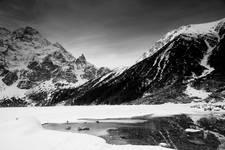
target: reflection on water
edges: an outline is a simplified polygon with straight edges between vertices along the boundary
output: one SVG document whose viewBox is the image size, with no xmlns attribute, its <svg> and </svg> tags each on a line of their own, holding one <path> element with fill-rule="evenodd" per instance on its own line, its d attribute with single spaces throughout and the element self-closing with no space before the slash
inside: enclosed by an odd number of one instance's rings
<svg viewBox="0 0 225 150">
<path fill-rule="evenodd" d="M 186 115 L 177 115 L 169 117 L 156 117 L 152 118 L 148 116 L 144 116 L 131 118 L 105 119 L 100 120 L 94 119 L 83 119 L 78 123 L 69 123 L 71 122 L 63 123 L 51 123 L 43 124 L 43 127 L 47 129 L 70 132 L 89 134 L 104 138 L 107 143 L 120 145 L 122 144 L 145 145 L 160 145 L 166 147 L 184 150 L 216 150 L 221 143 L 218 139 L 213 133 L 203 129 L 207 127 L 201 127 L 201 121 L 197 124 L 194 123 L 191 118 Z"/>
</svg>

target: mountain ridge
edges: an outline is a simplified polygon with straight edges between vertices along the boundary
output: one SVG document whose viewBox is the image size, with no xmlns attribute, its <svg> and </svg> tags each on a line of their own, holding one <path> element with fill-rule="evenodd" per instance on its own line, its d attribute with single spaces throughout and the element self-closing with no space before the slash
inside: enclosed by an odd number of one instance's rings
<svg viewBox="0 0 225 150">
<path fill-rule="evenodd" d="M 216 21 L 204 23 L 198 24 L 192 24 L 184 26 L 182 26 L 178 28 L 171 31 L 170 31 L 166 34 L 159 40 L 153 44 L 152 48 L 149 49 L 149 51 L 145 52 L 140 59 L 137 60 L 137 62 L 138 62 L 148 57 L 153 53 L 164 46 L 165 44 L 172 40 L 177 36 L 181 34 L 191 34 L 197 36 L 195 35 L 204 34 L 213 34 L 217 35 L 218 38 L 219 34 L 214 31 L 218 30 L 219 26 L 225 21 L 225 18 L 221 19 Z"/>
<path fill-rule="evenodd" d="M 58 43 L 52 43 L 43 37 L 38 31 L 31 27 L 24 27 L 11 32 L 5 28 L 0 28 L 0 85 L 1 99 L 5 98 L 9 98 L 13 97 L 20 98 L 27 97 L 24 99 L 30 99 L 34 98 L 34 93 L 38 93 L 41 91 L 42 94 L 38 94 L 42 99 L 46 99 L 53 89 L 62 88 L 70 86 L 75 87 L 84 83 L 89 80 L 102 75 L 111 71 L 107 68 L 103 67 L 99 68 L 96 67 L 85 59 L 85 60 L 80 61 L 80 58 L 86 58 L 83 54 L 77 59 L 70 53 L 64 49 L 62 45 Z M 44 88 L 45 90 L 44 95 L 43 92 Z M 13 90 L 13 93 L 9 92 Z M 30 91 L 36 91 L 33 93 Z M 39 103 L 38 101 L 33 103 Z"/>
<path fill-rule="evenodd" d="M 72 62 L 77 63 L 77 68 L 87 67 L 83 70 L 85 74 L 79 77 L 89 78 L 90 80 L 79 86 L 68 86 L 64 88 L 55 88 L 42 99 L 43 93 L 39 93 L 35 95 L 27 98 L 30 99 L 39 98 L 35 100 L 37 106 L 68 105 L 83 105 L 116 104 L 159 104 L 171 102 L 176 103 L 187 103 L 195 101 L 203 101 L 207 102 L 218 101 L 223 101 L 225 98 L 225 47 L 225 19 L 221 19 L 221 20 L 209 23 L 191 25 L 183 26 L 168 33 L 155 44 L 137 63 L 129 67 L 124 68 L 120 70 L 116 70 L 91 78 L 93 74 L 91 74 L 90 64 L 86 62 L 86 57 L 82 55 Z M 35 64 L 30 67 L 36 66 Z M 54 66 L 49 65 L 54 68 Z"/>
<path fill-rule="evenodd" d="M 178 33 L 174 30 L 166 34 L 169 38 L 157 49 L 148 57 L 138 62 L 134 65 L 128 68 L 117 76 L 111 74 L 105 75 L 104 80 L 98 79 L 92 80 L 77 88 L 73 89 L 60 91 L 62 95 L 72 95 L 71 97 L 67 96 L 64 100 L 61 96 L 61 101 L 65 101 L 66 105 L 111 104 L 157 104 L 170 102 L 181 103 L 185 103 L 195 101 L 206 101 L 223 100 L 225 97 L 224 93 L 225 86 L 224 71 L 225 65 L 223 58 L 225 58 L 224 49 L 225 19 L 221 19 L 221 20 L 211 23 L 206 24 L 214 27 L 205 28 L 206 23 L 202 28 L 201 25 L 194 25 L 194 29 L 196 26 L 202 29 L 200 33 L 199 32 L 192 34 L 189 33 L 191 26 L 190 25 L 181 27 L 185 32 Z M 60 94 L 56 92 L 55 95 L 59 96 Z M 171 33 L 175 33 L 175 35 L 171 35 Z"/>
</svg>

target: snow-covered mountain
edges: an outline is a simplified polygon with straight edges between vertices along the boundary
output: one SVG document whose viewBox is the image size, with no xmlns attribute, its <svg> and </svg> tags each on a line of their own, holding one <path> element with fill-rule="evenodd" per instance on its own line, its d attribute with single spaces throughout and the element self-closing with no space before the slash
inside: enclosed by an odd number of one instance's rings
<svg viewBox="0 0 225 150">
<path fill-rule="evenodd" d="M 193 24 L 185 26 L 182 26 L 176 29 L 169 32 L 165 35 L 152 46 L 149 50 L 150 51 L 145 52 L 142 56 L 138 61 L 138 62 L 146 58 L 151 56 L 152 55 L 157 51 L 167 44 L 167 43 L 171 41 L 179 35 L 183 34 L 188 35 L 192 37 L 196 37 L 196 38 L 200 35 L 205 35 L 209 36 L 212 35 L 212 37 L 216 37 L 219 38 L 218 31 L 221 27 L 223 24 L 221 23 L 225 20 L 223 19 L 221 20 L 220 20 L 212 22 L 200 24 Z"/>
<path fill-rule="evenodd" d="M 224 101 L 225 95 L 225 18 L 221 20 L 209 23 L 183 26 L 168 33 L 162 38 L 133 66 L 115 70 L 111 72 L 104 68 L 96 69 L 94 66 L 87 62 L 85 56 L 83 55 L 76 59 L 62 48 L 59 44 L 52 44 L 45 39 L 40 37 L 40 34 L 34 34 L 36 31 L 31 28 L 25 28 L 23 32 L 23 36 L 19 36 L 21 29 L 17 30 L 12 33 L 5 29 L 1 29 L 1 54 L 2 61 L 1 82 L 2 88 L 7 87 L 11 91 L 15 88 L 19 89 L 14 94 L 19 91 L 19 93 L 25 94 L 28 101 L 24 101 L 16 98 L 4 101 L 2 106 L 9 105 L 30 105 L 30 100 L 37 105 L 72 105 L 95 104 L 155 104 L 171 102 L 180 103 L 185 103 L 195 101 Z M 88 82 L 77 87 L 77 85 L 83 83 L 88 80 Z M 24 58 L 25 54 L 30 57 Z M 7 93 L 5 89 L 3 93 Z"/>
<path fill-rule="evenodd" d="M 153 104 L 170 102 L 183 103 L 194 101 L 207 101 L 224 100 L 225 96 L 225 19 L 213 22 L 201 24 L 183 26 L 168 33 L 154 45 L 149 51 L 145 53 L 143 57 L 134 65 L 117 74 L 114 72 L 97 79 L 91 80 L 85 84 L 77 88 L 60 90 L 54 93 L 54 97 L 55 101 L 63 101 L 69 105 L 96 104 Z"/>
<path fill-rule="evenodd" d="M 98 68 L 88 62 L 83 54 L 79 57 L 77 59 L 73 56 L 67 51 L 58 43 L 51 43 L 46 39 L 36 30 L 30 27 L 26 27 L 24 28 L 20 28 L 12 32 L 4 28 L 0 28 L 0 95 L 1 103 L 8 103 L 5 101 L 14 101 L 10 98 L 15 97 L 12 99 L 16 100 L 20 98 L 28 100 L 24 103 L 35 104 L 42 103 L 42 101 L 47 99 L 51 94 L 51 92 L 57 89 L 72 87 L 75 87 L 84 83 L 91 79 L 101 76 L 111 71 L 109 69 L 102 67 L 103 68 Z"/>
</svg>

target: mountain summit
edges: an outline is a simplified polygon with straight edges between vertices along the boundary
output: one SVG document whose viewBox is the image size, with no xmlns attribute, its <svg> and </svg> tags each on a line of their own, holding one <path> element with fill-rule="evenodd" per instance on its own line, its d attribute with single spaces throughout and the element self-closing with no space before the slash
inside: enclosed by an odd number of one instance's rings
<svg viewBox="0 0 225 150">
<path fill-rule="evenodd" d="M 89 80 L 102 76 L 104 73 L 108 73 L 110 70 L 106 68 L 97 68 L 86 60 L 85 56 L 83 55 L 76 59 L 75 57 L 63 48 L 63 46 L 58 43 L 52 43 L 46 39 L 35 29 L 31 27 L 26 27 L 24 28 L 20 28 L 12 32 L 4 28 L 0 28 L 0 97 L 2 103 L 6 105 L 7 104 L 6 100 L 14 97 L 14 99 L 22 99 L 28 103 L 34 105 L 45 103 L 47 99 L 51 94 L 53 90 L 67 87 L 75 87 L 84 83 Z"/>
<path fill-rule="evenodd" d="M 84 54 L 83 54 L 76 59 L 82 62 L 86 62 L 86 56 L 85 58 Z"/>
</svg>

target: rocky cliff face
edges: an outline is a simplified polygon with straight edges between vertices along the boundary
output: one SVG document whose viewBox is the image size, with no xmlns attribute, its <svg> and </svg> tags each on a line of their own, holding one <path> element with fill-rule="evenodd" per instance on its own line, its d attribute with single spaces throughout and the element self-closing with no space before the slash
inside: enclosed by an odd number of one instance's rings
<svg viewBox="0 0 225 150">
<path fill-rule="evenodd" d="M 96 104 L 156 104 L 170 102 L 181 103 L 185 103 L 193 101 L 208 101 L 223 100 L 225 97 L 225 65 L 225 46 L 225 20 L 223 19 L 218 21 L 209 23 L 193 25 L 183 26 L 168 33 L 153 46 L 149 51 L 144 54 L 144 57 L 139 60 L 138 63 L 130 67 L 119 73 L 114 72 L 97 79 L 92 80 L 77 88 L 66 90 L 61 90 L 53 94 L 55 99 L 59 98 L 64 101 L 69 105 Z"/>
<path fill-rule="evenodd" d="M 26 100 L 28 104 L 40 104 L 44 103 L 55 89 L 59 89 L 67 87 L 75 87 L 84 83 L 89 80 L 94 78 L 99 77 L 110 71 L 109 69 L 103 67 L 99 69 L 87 61 L 84 55 L 81 56 L 77 59 L 68 52 L 58 43 L 51 43 L 46 39 L 36 30 L 30 27 L 24 27 L 16 30 L 12 32 L 4 28 L 0 28 L 0 90 L 1 94 L 0 99 L 4 99 L 1 102 L 12 97 L 15 99 L 21 99 Z"/>
</svg>

